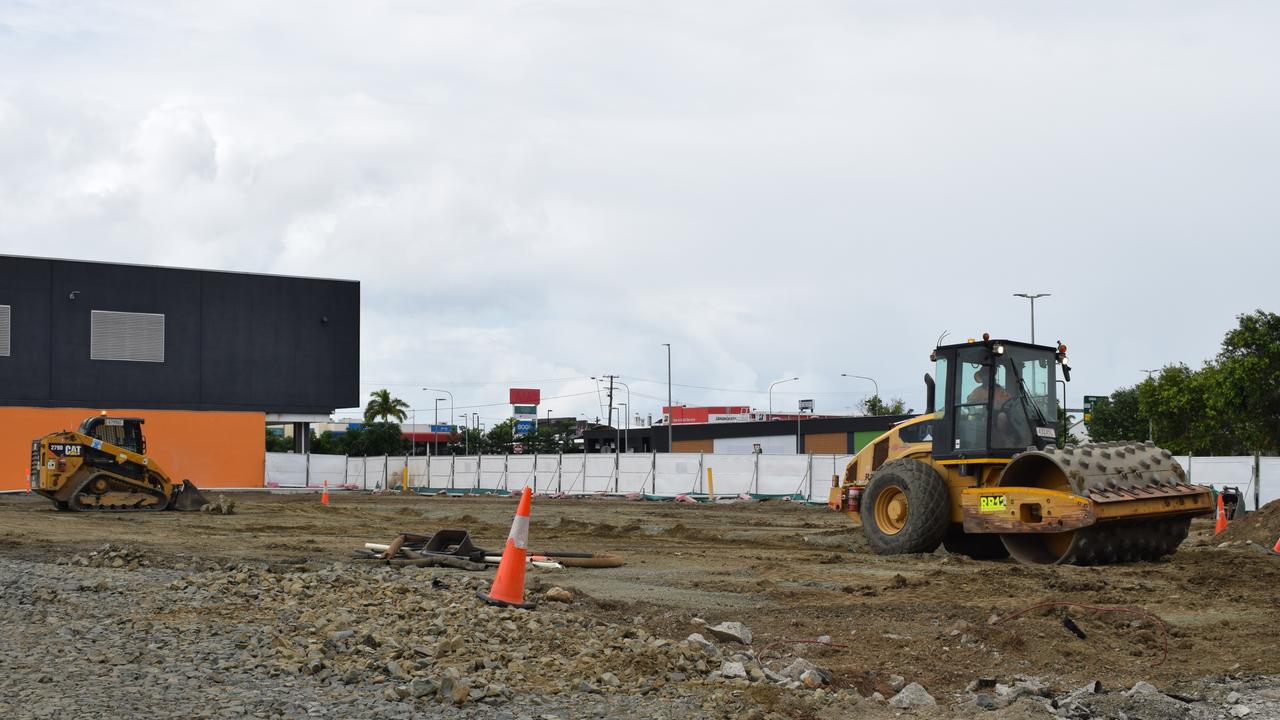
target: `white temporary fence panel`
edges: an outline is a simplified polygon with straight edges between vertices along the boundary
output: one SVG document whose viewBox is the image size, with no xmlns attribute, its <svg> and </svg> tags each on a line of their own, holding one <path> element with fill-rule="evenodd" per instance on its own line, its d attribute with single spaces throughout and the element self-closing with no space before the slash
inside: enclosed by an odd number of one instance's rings
<svg viewBox="0 0 1280 720">
<path fill-rule="evenodd" d="M 713 471 L 714 493 L 719 496 L 724 495 L 736 495 L 755 492 L 756 480 L 757 454 L 717 454 L 704 455 L 705 466 Z"/>
<path fill-rule="evenodd" d="M 1256 510 L 1258 506 L 1255 502 L 1254 475 L 1255 459 L 1251 456 L 1217 457 L 1175 456 L 1175 460 L 1186 470 L 1192 483 L 1211 486 L 1219 490 L 1229 487 L 1237 488 L 1244 493 L 1246 510 Z M 1259 460 L 1260 480 L 1258 487 L 1259 502 L 1263 505 L 1280 498 L 1280 458 L 1264 457 Z"/>
<path fill-rule="evenodd" d="M 758 480 L 755 492 L 767 495 L 788 495 L 799 493 L 808 498 L 809 492 L 809 455 L 759 455 L 758 460 Z"/>
<path fill-rule="evenodd" d="M 584 474 L 585 454 L 566 454 L 562 458 L 559 476 L 559 492 L 570 493 L 582 492 L 582 479 Z"/>
<path fill-rule="evenodd" d="M 307 478 L 306 455 L 290 453 L 266 453 L 265 472 L 265 482 L 267 487 L 305 487 Z"/>
<path fill-rule="evenodd" d="M 656 477 L 652 493 L 661 496 L 673 496 L 686 493 L 705 493 L 705 472 L 702 454 L 673 454 L 661 453 L 656 456 Z"/>
<path fill-rule="evenodd" d="M 707 469 L 713 472 L 715 493 L 722 496 L 743 494 L 786 495 L 799 494 L 809 500 L 824 501 L 833 475 L 842 475 L 851 455 L 789 455 L 704 453 L 519 455 L 459 456 L 385 456 L 353 457 L 267 453 L 266 476 L 267 486 L 288 487 L 352 486 L 367 490 L 399 488 L 406 472 L 410 486 L 420 490 L 492 490 L 516 492 L 528 485 L 538 492 L 561 492 L 573 494 L 632 493 L 670 497 L 683 493 L 708 494 Z M 1249 484 L 1253 458 L 1194 458 L 1192 462 L 1197 482 L 1244 487 Z M 1280 497 L 1280 458 L 1263 458 L 1263 502 Z"/>
<path fill-rule="evenodd" d="M 481 456 L 479 488 L 493 490 L 505 488 L 506 476 L 506 456 L 498 455 L 494 456 Z"/>
<path fill-rule="evenodd" d="M 345 456 L 337 455 L 329 455 L 309 454 L 308 485 L 312 487 L 323 486 L 327 483 L 327 487 L 340 487 L 346 483 L 347 460 Z"/>
<path fill-rule="evenodd" d="M 559 492 L 558 479 L 558 471 L 560 464 L 560 455 L 535 455 L 535 475 L 532 484 L 536 492 Z"/>
<path fill-rule="evenodd" d="M 527 486 L 537 491 L 535 484 L 536 455 L 531 455 L 520 454 L 507 456 L 507 477 L 505 487 L 513 492 L 519 491 Z"/>
<path fill-rule="evenodd" d="M 619 454 L 618 459 L 618 477 L 616 485 L 616 492 L 623 493 L 649 493 L 652 489 L 652 482 L 653 456 L 649 454 Z"/>
<path fill-rule="evenodd" d="M 449 477 L 450 466 L 438 462 L 439 467 L 433 466 L 433 474 L 431 481 L 431 488 L 474 489 L 479 487 L 480 471 L 480 456 L 462 456 L 456 458 L 452 465 L 453 476 Z M 436 460 L 443 460 L 446 458 L 436 458 Z"/>
<path fill-rule="evenodd" d="M 614 456 L 603 454 L 588 454 L 584 456 L 585 463 L 580 492 L 587 493 L 601 493 L 614 492 Z"/>
</svg>

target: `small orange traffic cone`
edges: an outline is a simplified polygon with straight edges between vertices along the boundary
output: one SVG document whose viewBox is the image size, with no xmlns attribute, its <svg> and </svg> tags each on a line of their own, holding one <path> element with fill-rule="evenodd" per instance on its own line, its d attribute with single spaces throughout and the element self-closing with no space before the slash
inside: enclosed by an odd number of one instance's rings
<svg viewBox="0 0 1280 720">
<path fill-rule="evenodd" d="M 1228 525 L 1223 502 L 1222 495 L 1218 493 L 1217 500 L 1217 514 L 1215 526 L 1215 536 L 1221 533 L 1226 529 Z"/>
<path fill-rule="evenodd" d="M 532 609 L 535 604 L 524 602 L 524 586 L 532 489 L 526 486 L 522 493 L 509 535 L 489 595 L 477 590 L 477 596 L 489 604 L 528 609 Z"/>
<path fill-rule="evenodd" d="M 1280 555 L 1280 539 L 1278 539 L 1275 545 L 1272 550 L 1272 554 Z"/>
<path fill-rule="evenodd" d="M 321 504 L 327 507 L 330 503 L 329 496 L 327 489 L 327 480 L 323 483 L 323 488 L 321 498 Z"/>
</svg>

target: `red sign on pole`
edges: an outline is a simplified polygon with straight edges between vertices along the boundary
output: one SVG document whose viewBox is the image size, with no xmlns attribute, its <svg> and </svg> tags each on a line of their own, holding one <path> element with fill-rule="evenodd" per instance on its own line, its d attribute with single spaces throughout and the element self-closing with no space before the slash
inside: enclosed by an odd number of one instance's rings
<svg viewBox="0 0 1280 720">
<path fill-rule="evenodd" d="M 540 404 L 540 389 L 511 388 L 509 391 L 510 400 L 510 404 L 515 405 L 536 405 Z"/>
</svg>

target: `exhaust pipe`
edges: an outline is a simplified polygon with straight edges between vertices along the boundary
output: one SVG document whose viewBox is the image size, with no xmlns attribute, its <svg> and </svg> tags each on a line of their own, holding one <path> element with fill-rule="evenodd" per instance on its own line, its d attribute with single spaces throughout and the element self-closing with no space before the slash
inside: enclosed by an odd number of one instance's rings
<svg viewBox="0 0 1280 720">
<path fill-rule="evenodd" d="M 926 414 L 931 414 L 936 411 L 935 402 L 935 382 L 933 377 L 928 372 L 924 376 L 924 380 L 926 387 Z"/>
</svg>

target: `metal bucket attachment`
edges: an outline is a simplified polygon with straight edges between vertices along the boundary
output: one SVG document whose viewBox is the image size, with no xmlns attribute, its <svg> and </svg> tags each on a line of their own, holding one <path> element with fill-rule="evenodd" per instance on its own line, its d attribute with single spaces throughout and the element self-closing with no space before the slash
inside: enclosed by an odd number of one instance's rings
<svg viewBox="0 0 1280 720">
<path fill-rule="evenodd" d="M 425 553 L 450 555 L 482 562 L 486 552 L 473 544 L 467 530 L 457 529 L 442 529 L 435 533 L 419 552 Z"/>
<path fill-rule="evenodd" d="M 209 500 L 203 495 L 196 485 L 189 480 L 184 480 L 183 484 L 175 489 L 174 495 L 170 502 L 169 509 L 182 512 L 200 511 L 204 506 L 209 504 Z"/>
</svg>

